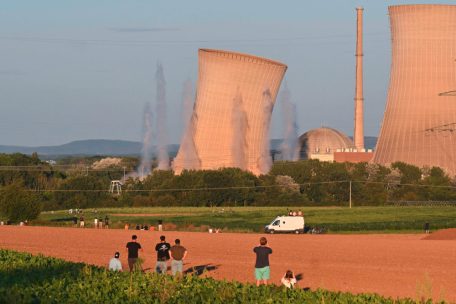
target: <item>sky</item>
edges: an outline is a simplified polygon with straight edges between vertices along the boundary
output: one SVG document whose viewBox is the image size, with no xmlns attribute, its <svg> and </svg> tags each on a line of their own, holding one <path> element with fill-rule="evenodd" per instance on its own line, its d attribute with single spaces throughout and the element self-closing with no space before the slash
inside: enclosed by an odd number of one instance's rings
<svg viewBox="0 0 456 304">
<path fill-rule="evenodd" d="M 235 51 L 265 57 L 285 63 L 288 67 L 285 80 L 297 109 L 298 134 L 322 126 L 333 127 L 351 136 L 353 132 L 355 65 L 356 6 L 364 6 L 364 82 L 365 136 L 377 136 L 380 129 L 388 89 L 391 48 L 387 9 L 389 5 L 424 3 L 452 3 L 429 1 L 355 1 L 349 0 L 281 1 L 257 0 L 203 1 L 97 0 L 46 0 L 34 1 L 1 0 L 0 5 L 0 145 L 16 145 L 29 146 L 58 145 L 82 139 L 117 139 L 142 141 L 142 115 L 146 102 L 155 103 L 155 75 L 158 62 L 163 65 L 166 80 L 167 116 L 167 131 L 170 143 L 179 143 L 183 129 L 182 116 L 183 83 L 190 78 L 196 84 L 198 64 L 197 52 L 199 48 L 211 48 Z M 271 123 L 271 138 L 281 138 L 283 131 L 279 100 L 277 100 Z"/>
</svg>

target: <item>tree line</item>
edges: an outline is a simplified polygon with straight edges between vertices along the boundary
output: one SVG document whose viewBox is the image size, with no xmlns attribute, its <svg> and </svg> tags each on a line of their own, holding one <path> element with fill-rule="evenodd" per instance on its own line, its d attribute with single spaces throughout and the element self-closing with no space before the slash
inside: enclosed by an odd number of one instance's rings
<svg viewBox="0 0 456 304">
<path fill-rule="evenodd" d="M 216 170 L 184 171 L 181 175 L 174 175 L 172 171 L 163 171 L 155 170 L 143 180 L 129 178 L 123 182 L 122 193 L 118 195 L 108 192 L 111 180 L 120 180 L 123 176 L 123 168 L 126 164 L 113 166 L 100 170 L 85 170 L 93 159 L 85 159 L 86 163 L 80 166 L 71 166 L 64 169 L 41 161 L 36 153 L 31 156 L 20 154 L 0 154 L 0 216 L 15 221 L 35 218 L 40 210 L 52 210 L 76 208 L 83 209 L 116 206 L 294 206 L 347 205 L 350 197 L 354 205 L 382 205 L 399 201 L 456 201 L 456 180 L 448 175 L 439 167 L 421 168 L 401 162 L 397 162 L 388 167 L 370 163 L 343 163 L 321 162 L 317 160 L 305 160 L 294 162 L 275 162 L 269 174 L 258 176 L 236 168 L 227 168 Z M 129 158 L 124 161 L 133 167 L 138 162 Z"/>
</svg>

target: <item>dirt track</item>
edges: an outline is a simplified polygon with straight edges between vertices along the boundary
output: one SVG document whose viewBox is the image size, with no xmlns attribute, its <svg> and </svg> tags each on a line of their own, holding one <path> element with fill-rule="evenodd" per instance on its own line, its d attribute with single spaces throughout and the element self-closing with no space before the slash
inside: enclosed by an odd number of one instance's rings
<svg viewBox="0 0 456 304">
<path fill-rule="evenodd" d="M 277 283 L 288 268 L 299 274 L 303 274 L 303 280 L 299 282 L 300 287 L 321 288 L 357 293 L 368 292 L 375 292 L 386 296 L 419 298 L 430 295 L 427 290 L 432 289 L 432 295 L 435 300 L 444 299 L 456 303 L 456 241 L 448 241 L 421 240 L 424 235 L 267 235 L 273 253 L 271 261 L 272 282 Z M 138 239 L 144 248 L 145 268 L 153 268 L 155 257 L 154 247 L 161 233 L 148 231 L 102 230 L 67 228 L 0 226 L 0 247 L 58 257 L 73 261 L 80 261 L 104 266 L 116 250 L 121 251 L 122 264 L 126 265 L 125 245 L 133 233 L 138 234 Z M 207 273 L 214 278 L 254 282 L 253 273 L 254 256 L 252 249 L 258 242 L 260 234 L 234 234 L 228 233 L 218 234 L 183 232 L 165 232 L 169 241 L 178 237 L 189 252 L 185 267 L 210 264 L 218 268 Z"/>
</svg>

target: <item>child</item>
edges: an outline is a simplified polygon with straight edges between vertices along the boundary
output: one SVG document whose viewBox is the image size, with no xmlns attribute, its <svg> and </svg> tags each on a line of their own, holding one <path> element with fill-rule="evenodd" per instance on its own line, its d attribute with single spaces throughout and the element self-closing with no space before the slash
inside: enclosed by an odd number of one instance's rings
<svg viewBox="0 0 456 304">
<path fill-rule="evenodd" d="M 297 281 L 295 277 L 293 272 L 291 270 L 287 270 L 287 271 L 281 280 L 282 284 L 288 288 L 293 288 Z"/>
<path fill-rule="evenodd" d="M 122 271 L 122 265 L 119 259 L 120 255 L 120 253 L 118 252 L 116 252 L 113 258 L 112 257 L 109 263 L 109 270 L 114 271 Z"/>
</svg>

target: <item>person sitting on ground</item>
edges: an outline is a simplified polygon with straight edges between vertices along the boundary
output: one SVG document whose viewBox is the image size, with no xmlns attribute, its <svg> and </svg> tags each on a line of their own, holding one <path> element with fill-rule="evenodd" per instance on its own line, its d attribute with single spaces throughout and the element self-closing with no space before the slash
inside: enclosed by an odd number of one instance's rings
<svg viewBox="0 0 456 304">
<path fill-rule="evenodd" d="M 287 271 L 281 280 L 281 282 L 285 287 L 289 288 L 293 288 L 297 281 L 295 277 L 293 272 L 291 270 L 287 270 Z"/>
<path fill-rule="evenodd" d="M 130 272 L 134 271 L 134 266 L 137 261 L 139 256 L 138 252 L 140 249 L 142 253 L 143 251 L 143 250 L 141 246 L 137 241 L 137 237 L 136 235 L 132 235 L 132 241 L 127 243 L 126 248 L 127 248 L 128 256 L 128 263 Z"/>
<path fill-rule="evenodd" d="M 272 254 L 272 249 L 266 246 L 267 244 L 267 239 L 264 237 L 260 237 L 260 245 L 256 247 L 255 246 L 253 250 L 256 255 L 255 269 L 256 285 L 259 286 L 262 280 L 265 286 L 270 277 L 269 259 L 269 255 Z"/>
<path fill-rule="evenodd" d="M 183 272 L 183 262 L 187 255 L 187 251 L 186 248 L 180 245 L 180 241 L 181 240 L 177 239 L 175 241 L 175 245 L 170 248 L 170 255 L 172 260 L 171 262 L 171 266 L 172 274 L 174 275 L 178 272 L 181 276 Z"/>
<path fill-rule="evenodd" d="M 109 266 L 109 270 L 114 271 L 122 271 L 122 265 L 120 259 L 119 261 L 120 253 L 116 251 L 114 257 L 110 259 Z"/>
</svg>

